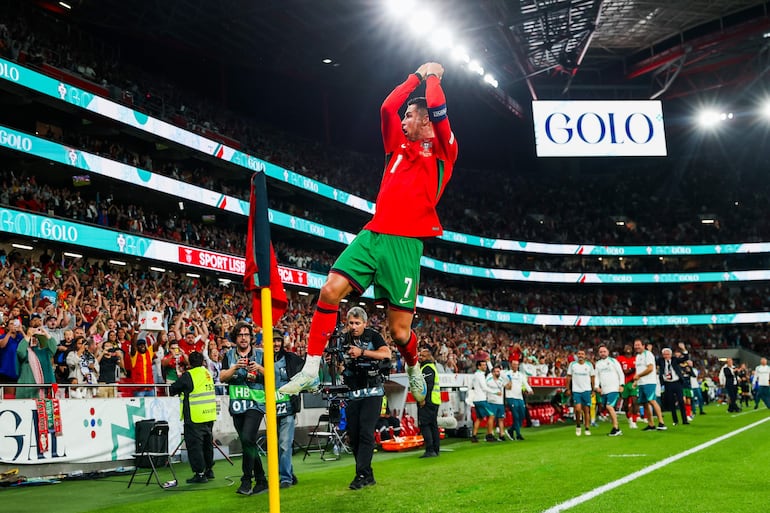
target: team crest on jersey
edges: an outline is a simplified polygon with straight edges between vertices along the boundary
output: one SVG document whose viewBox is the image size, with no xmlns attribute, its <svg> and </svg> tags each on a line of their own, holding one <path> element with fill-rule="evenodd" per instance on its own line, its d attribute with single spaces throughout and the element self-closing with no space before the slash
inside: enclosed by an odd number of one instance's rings
<svg viewBox="0 0 770 513">
<path fill-rule="evenodd" d="M 432 151 L 433 144 L 432 140 L 424 140 L 421 144 L 421 150 L 420 152 L 421 156 L 426 157 L 431 157 L 433 154 L 433 149 Z"/>
</svg>

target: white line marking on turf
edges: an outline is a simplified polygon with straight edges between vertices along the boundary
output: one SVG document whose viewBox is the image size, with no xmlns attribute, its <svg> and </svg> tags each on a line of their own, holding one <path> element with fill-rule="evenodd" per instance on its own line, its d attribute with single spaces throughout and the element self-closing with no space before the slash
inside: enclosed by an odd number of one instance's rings
<svg viewBox="0 0 770 513">
<path fill-rule="evenodd" d="M 744 415 L 749 414 L 757 413 L 760 411 L 758 410 L 748 410 L 746 411 L 740 412 L 736 414 L 731 415 L 731 418 L 733 418 Z"/>
<path fill-rule="evenodd" d="M 607 456 L 610 457 L 621 458 L 640 457 L 645 457 L 648 455 L 646 454 L 611 454 Z"/>
<path fill-rule="evenodd" d="M 546 510 L 542 513 L 558 513 L 588 501 L 606 492 L 623 485 L 690 455 L 700 451 L 757 426 L 770 420 L 770 416 L 716 438 L 680 453 L 669 457 L 633 473 L 601 486 Z"/>
</svg>

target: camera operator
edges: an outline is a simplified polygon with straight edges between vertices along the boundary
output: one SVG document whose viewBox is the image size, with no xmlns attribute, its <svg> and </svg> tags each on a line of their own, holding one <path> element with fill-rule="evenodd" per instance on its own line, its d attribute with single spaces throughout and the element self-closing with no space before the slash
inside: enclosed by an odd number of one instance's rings
<svg viewBox="0 0 770 513">
<path fill-rule="evenodd" d="M 294 473 L 292 458 L 296 419 L 296 414 L 301 410 L 301 399 L 299 395 L 289 396 L 278 393 L 276 400 L 276 412 L 278 431 L 279 475 L 281 488 L 287 488 L 297 483 L 297 479 Z M 273 334 L 273 346 L 275 381 L 276 388 L 288 383 L 291 377 L 300 372 L 304 363 L 303 359 L 284 348 L 284 335 L 281 329 L 274 329 Z"/>
<path fill-rule="evenodd" d="M 261 364 L 263 353 L 252 348 L 253 330 L 251 324 L 239 320 L 231 330 L 231 339 L 236 345 L 226 352 L 222 363 L 221 380 L 229 384 L 229 410 L 243 449 L 241 483 L 236 493 L 242 495 L 262 494 L 268 490 L 267 478 L 256 445 L 260 425 L 264 416 L 264 368 Z M 252 489 L 252 479 L 255 483 Z"/>
<path fill-rule="evenodd" d="M 371 466 L 371 462 L 375 445 L 374 440 L 374 431 L 379 415 L 384 393 L 384 383 L 390 368 L 391 351 L 382 336 L 376 330 L 366 327 L 368 318 L 364 309 L 356 306 L 350 309 L 347 315 L 347 330 L 344 334 L 344 344 L 345 352 L 343 378 L 345 384 L 350 390 L 347 403 L 347 431 L 356 463 L 356 476 L 349 486 L 353 491 L 376 483 Z"/>
</svg>

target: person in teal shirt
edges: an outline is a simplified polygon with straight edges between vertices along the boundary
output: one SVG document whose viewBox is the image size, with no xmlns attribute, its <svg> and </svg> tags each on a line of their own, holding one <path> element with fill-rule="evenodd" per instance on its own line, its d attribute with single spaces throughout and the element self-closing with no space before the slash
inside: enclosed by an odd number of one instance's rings
<svg viewBox="0 0 770 513">
<path fill-rule="evenodd" d="M 24 339 L 18 345 L 16 354 L 19 372 L 18 384 L 51 384 L 55 382 L 55 377 L 53 367 L 53 358 L 57 350 L 57 342 L 42 325 L 40 318 L 33 317 Z M 16 399 L 45 398 L 47 387 L 17 387 L 16 394 Z"/>
</svg>

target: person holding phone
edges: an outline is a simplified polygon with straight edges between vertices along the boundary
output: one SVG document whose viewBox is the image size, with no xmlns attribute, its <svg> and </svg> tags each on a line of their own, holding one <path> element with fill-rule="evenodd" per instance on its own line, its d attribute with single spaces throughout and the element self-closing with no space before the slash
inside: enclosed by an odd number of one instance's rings
<svg viewBox="0 0 770 513">
<path fill-rule="evenodd" d="M 42 326 L 42 320 L 39 315 L 33 314 L 26 334 L 23 339 L 18 345 L 16 354 L 19 371 L 18 384 L 51 384 L 55 382 L 55 377 L 53 367 L 53 358 L 57 350 L 57 342 Z M 19 387 L 16 391 L 16 399 L 35 398 L 45 399 L 48 395 L 46 387 Z"/>
<path fill-rule="evenodd" d="M 235 341 L 235 346 L 226 353 L 222 363 L 221 380 L 229 384 L 229 410 L 242 445 L 242 472 L 241 483 L 236 493 L 242 495 L 262 494 L 268 490 L 267 480 L 256 443 L 261 422 L 264 416 L 264 410 L 260 408 L 260 399 L 264 407 L 264 367 L 260 364 L 262 356 L 261 352 L 252 347 L 253 331 L 251 324 L 241 321 L 234 326 L 231 333 L 231 340 Z"/>
<path fill-rule="evenodd" d="M 0 337 L 0 384 L 7 385 L 11 385 L 16 384 L 19 376 L 16 358 L 17 349 L 20 343 L 25 338 L 19 318 L 7 317 L 4 328 L 4 332 Z M 4 386 L 6 398 L 14 398 L 15 387 Z"/>
</svg>

